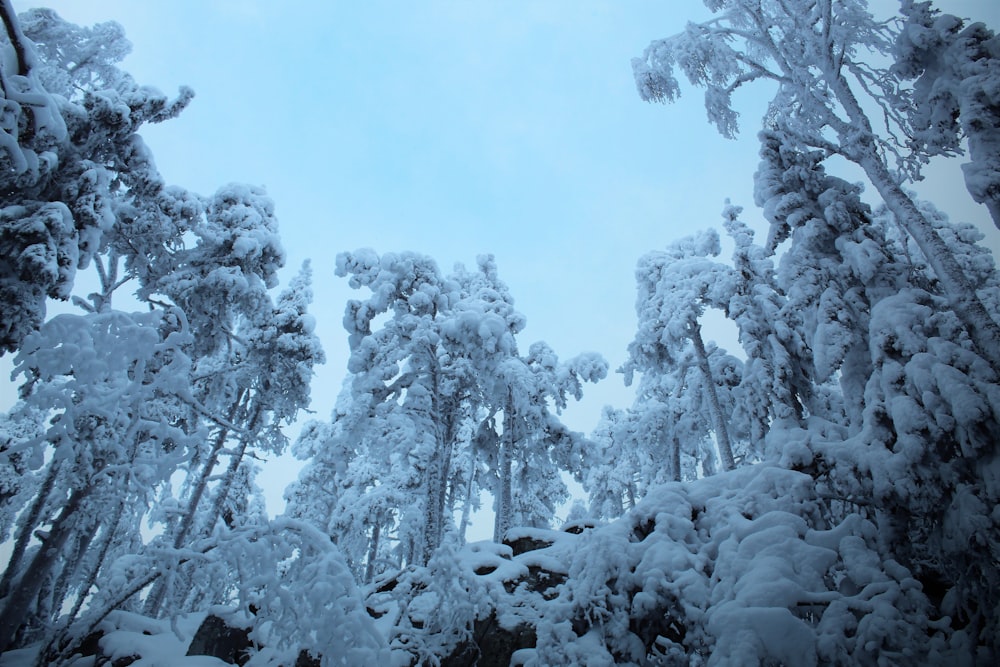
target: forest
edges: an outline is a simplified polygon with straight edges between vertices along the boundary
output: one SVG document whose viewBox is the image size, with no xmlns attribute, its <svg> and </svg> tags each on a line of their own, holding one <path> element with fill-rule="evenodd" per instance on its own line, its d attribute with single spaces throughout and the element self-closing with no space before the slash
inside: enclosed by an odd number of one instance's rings
<svg viewBox="0 0 1000 667">
<path fill-rule="evenodd" d="M 1000 274 L 977 226 L 950 218 L 912 190 L 931 160 L 948 159 L 964 176 L 967 192 L 1000 229 L 1000 38 L 989 26 L 910 0 L 888 22 L 873 19 L 864 0 L 704 0 L 714 18 L 637 49 L 631 66 L 638 96 L 649 103 L 677 103 L 682 85 L 703 90 L 708 120 L 724 137 L 740 132 L 734 92 L 754 85 L 775 91 L 757 132 L 760 163 L 750 179 L 767 234 L 756 234 L 739 205 L 725 206 L 721 227 L 688 235 L 636 258 L 635 334 L 620 369 L 593 352 L 570 356 L 520 337 L 527 323 L 491 254 L 443 272 L 434 258 L 401 248 L 337 253 L 334 270 L 357 294 L 346 304 L 314 303 L 309 262 L 283 287 L 277 279 L 285 260 L 274 203 L 260 186 L 228 183 L 208 197 L 165 182 L 141 131 L 183 113 L 194 91 L 168 96 L 137 81 L 119 65 L 132 47 L 118 23 L 77 26 L 42 8 L 16 14 L 9 0 L 0 0 L 0 353 L 12 360 L 18 399 L 0 420 L 0 666 L 326 665 L 995 665 L 1000 657 Z M 332 416 L 310 416 L 310 381 L 325 358 L 313 311 L 341 309 L 350 355 Z M 562 413 L 595 383 L 623 380 L 636 391 L 631 406 L 604 408 L 589 435 L 568 428 Z M 287 452 L 304 462 L 280 516 L 267 514 L 260 489 L 265 458 Z M 737 332 L 739 349 L 725 350 L 705 333 L 708 316 L 723 316 Z M 485 507 L 493 516 L 493 540 L 468 541 L 469 521 Z M 586 490 L 563 524 L 556 511 L 572 498 L 570 482 Z M 847 180 L 848 167 L 864 174 L 865 185 Z"/>
</svg>

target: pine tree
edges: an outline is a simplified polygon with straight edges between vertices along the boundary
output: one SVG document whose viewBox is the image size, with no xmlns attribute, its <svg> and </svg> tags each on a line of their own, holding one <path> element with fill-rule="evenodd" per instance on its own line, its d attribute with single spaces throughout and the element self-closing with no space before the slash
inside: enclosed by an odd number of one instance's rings
<svg viewBox="0 0 1000 667">
<path fill-rule="evenodd" d="M 593 447 L 587 456 L 583 485 L 590 498 L 589 514 L 596 519 L 614 519 L 635 506 L 640 493 L 637 477 L 654 464 L 646 455 L 647 451 L 638 446 L 644 440 L 631 432 L 626 421 L 630 417 L 626 412 L 606 406 L 602 411 L 601 419 L 590 437 Z"/>
<path fill-rule="evenodd" d="M 69 299 L 78 268 L 85 268 L 102 249 L 106 233 L 118 222 L 127 223 L 135 214 L 159 209 L 159 198 L 163 185 L 137 132 L 142 125 L 175 117 L 191 99 L 192 92 L 185 88 L 174 102 L 152 89 L 141 87 L 115 65 L 130 49 L 119 27 L 108 23 L 88 31 L 66 23 L 50 11 L 36 10 L 26 13 L 23 30 L 8 1 L 0 4 L 5 28 L 5 61 L 0 64 L 1 91 L 9 111 L 0 133 L 0 162 L 6 165 L 0 190 L 0 251 L 7 260 L 0 269 L 0 352 L 14 351 L 25 335 L 39 326 L 44 319 L 46 298 Z"/>
<path fill-rule="evenodd" d="M 442 277 L 432 259 L 411 253 L 378 255 L 369 250 L 339 256 L 338 272 L 350 277 L 352 286 L 371 290 L 368 300 L 349 302 L 345 318 L 351 349 L 348 378 L 330 426 L 311 428 L 307 435 L 312 444 L 297 447 L 313 457 L 292 491 L 294 516 L 309 517 L 341 544 L 358 577 L 367 581 L 387 564 L 426 564 L 449 531 L 454 530 L 452 516 L 461 502 L 465 520 L 480 488 L 487 488 L 492 477 L 498 524 L 508 525 L 517 517 L 532 524 L 548 522 L 564 488 L 557 472 L 579 457 L 579 435 L 569 433 L 550 412 L 548 401 L 561 411 L 569 395 L 580 397 L 583 382 L 600 378 L 607 366 L 597 355 L 582 355 L 562 365 L 547 345 L 533 345 L 526 358 L 519 355 L 516 335 L 524 326 L 524 317 L 513 308 L 513 299 L 499 277 L 493 256 L 481 256 L 475 272 L 460 266 L 449 277 Z M 311 502 L 309 489 L 317 486 L 317 503 Z M 538 493 L 543 480 L 548 491 Z"/>
</svg>

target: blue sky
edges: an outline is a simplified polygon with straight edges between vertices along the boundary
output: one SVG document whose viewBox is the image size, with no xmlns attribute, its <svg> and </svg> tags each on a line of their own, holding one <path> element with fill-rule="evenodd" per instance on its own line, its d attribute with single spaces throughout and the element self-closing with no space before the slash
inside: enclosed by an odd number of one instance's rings
<svg viewBox="0 0 1000 667">
<path fill-rule="evenodd" d="M 708 15 L 701 3 L 690 1 L 443 1 L 287 2 L 244 0 L 61 0 L 47 3 L 67 19 L 84 25 L 111 19 L 122 23 L 135 49 L 123 65 L 140 81 L 172 94 L 182 84 L 194 87 L 197 96 L 181 117 L 143 133 L 167 181 L 207 194 L 231 180 L 263 185 L 276 202 L 287 259 L 286 282 L 306 257 L 313 260 L 317 320 L 329 360 L 316 379 L 313 408 L 321 419 L 329 416 L 346 364 L 346 339 L 340 323 L 349 288 L 333 274 L 333 258 L 339 251 L 371 246 L 380 252 L 412 249 L 432 255 L 446 271 L 457 261 L 473 266 L 477 253 L 492 252 L 528 325 L 521 344 L 544 339 L 564 358 L 590 349 L 603 353 L 616 369 L 634 332 L 634 265 L 640 255 L 703 227 L 717 226 L 725 198 L 746 207 L 745 220 L 761 228 L 752 203 L 752 177 L 757 161 L 756 129 L 767 95 L 760 87 L 737 98 L 745 132 L 739 141 L 724 140 L 707 124 L 699 92 L 691 91 L 673 106 L 645 105 L 636 94 L 629 63 L 651 40 L 678 32 L 686 22 Z M 929 198 L 951 215 L 990 227 L 988 215 L 967 196 L 956 159 L 924 186 Z M 613 374 L 565 417 L 573 428 L 589 432 L 605 402 L 622 408 L 630 401 L 619 374 Z M 994 0 L 954 0 L 936 3 L 941 9 L 1000 26 L 1000 4 Z M 14 0 L 18 11 L 38 3 Z M 894 7 L 892 0 L 879 0 L 876 7 Z M 989 243 L 998 252 L 1000 235 Z"/>
</svg>

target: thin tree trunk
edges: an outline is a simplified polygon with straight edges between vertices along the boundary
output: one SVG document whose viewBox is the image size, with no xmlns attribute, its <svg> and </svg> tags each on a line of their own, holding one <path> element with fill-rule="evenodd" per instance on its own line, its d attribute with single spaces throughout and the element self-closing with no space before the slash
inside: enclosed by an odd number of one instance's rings
<svg viewBox="0 0 1000 667">
<path fill-rule="evenodd" d="M 199 504 L 207 488 L 208 483 L 217 464 L 219 456 L 224 446 L 229 433 L 227 428 L 223 427 L 214 442 L 209 457 L 204 466 L 192 494 L 186 511 L 174 539 L 174 549 L 181 548 L 188 537 L 193 527 Z M 227 421 L 232 423 L 243 403 L 246 393 L 245 389 L 240 391 L 227 417 Z"/>
<path fill-rule="evenodd" d="M 93 613 L 90 620 L 82 630 L 73 633 L 75 639 L 69 643 L 68 626 L 59 634 L 53 637 L 39 655 L 36 667 L 46 664 L 63 664 L 62 660 L 78 652 L 80 646 L 93 632 L 97 627 L 111 612 L 122 607 L 131 598 L 162 577 L 164 571 L 153 568 L 151 571 L 136 580 L 102 607 L 99 612 Z M 198 552 L 204 555 L 218 546 L 214 544 L 202 549 Z M 188 562 L 189 558 L 182 558 L 177 562 L 178 567 Z M 0 655 L 6 649 L 0 648 Z"/>
<path fill-rule="evenodd" d="M 247 428 L 247 435 L 241 438 L 239 448 L 231 456 L 230 461 L 216 496 L 212 510 L 207 518 L 204 528 L 205 532 L 211 532 L 219 517 L 223 515 L 223 510 L 232 488 L 239 466 L 244 458 L 256 427 L 263 409 L 258 403 L 255 407 Z"/>
<path fill-rule="evenodd" d="M 447 482 L 450 472 L 452 443 L 456 410 L 452 409 L 451 401 L 447 401 L 448 405 L 442 405 L 440 385 L 440 369 L 437 358 L 433 349 L 428 349 L 428 362 L 431 387 L 431 417 L 433 421 L 434 449 L 426 473 L 425 504 L 426 522 L 422 532 L 419 556 L 422 565 L 426 565 L 439 545 L 443 536 L 444 512 L 447 490 Z"/>
<path fill-rule="evenodd" d="M 439 518 L 438 532 L 434 535 L 435 541 L 435 548 L 440 544 L 443 538 L 446 511 L 448 507 L 447 499 L 448 491 L 448 481 L 451 475 L 451 469 L 454 447 L 454 433 L 453 418 L 449 418 L 444 441 L 444 448 L 438 478 L 436 504 L 436 511 Z"/>
<path fill-rule="evenodd" d="M 52 601 L 60 564 L 63 570 L 67 567 L 68 559 L 66 552 L 70 550 L 70 546 L 65 546 L 60 560 L 53 565 L 52 571 L 43 577 L 34 601 L 29 607 L 29 611 L 26 617 L 22 619 L 18 630 L 15 634 L 12 642 L 13 646 L 24 646 L 36 640 L 39 631 L 47 625 L 52 611 Z"/>
<path fill-rule="evenodd" d="M 426 479 L 424 491 L 424 505 L 425 521 L 419 537 L 420 542 L 417 554 L 419 565 L 426 565 L 429 561 L 437 544 L 437 537 L 440 533 L 441 517 L 438 511 L 437 496 L 437 488 L 440 483 L 443 453 L 440 447 L 440 443 L 436 441 L 434 451 L 426 473 Z"/>
<path fill-rule="evenodd" d="M 373 524 L 367 557 L 364 575 L 364 583 L 368 584 L 372 582 L 374 575 L 374 568 L 378 555 L 380 545 L 381 531 L 381 514 L 379 514 Z"/>
<path fill-rule="evenodd" d="M 496 511 L 493 541 L 497 543 L 502 542 L 511 526 L 512 500 L 512 482 L 511 478 L 514 441 L 514 425 L 515 421 L 513 405 L 512 389 L 508 389 L 508 397 L 504 412 L 504 418 L 503 435 L 500 442 L 500 449 L 498 455 L 498 488 L 496 496 Z"/>
<path fill-rule="evenodd" d="M 202 469 L 194 489 L 189 500 L 187 508 L 178 527 L 173 540 L 173 548 L 178 549 L 182 547 L 187 539 L 193 526 L 199 504 L 207 488 L 208 482 L 217 463 L 219 455 L 229 434 L 228 428 L 222 427 L 214 442 L 209 456 Z M 160 578 L 150 593 L 145 605 L 144 611 L 145 615 L 155 618 L 159 615 L 159 611 L 167 591 L 168 583 L 168 578 Z M 232 424 L 239 410 L 243 404 L 243 400 L 246 395 L 246 390 L 241 388 L 227 417 L 227 421 Z"/>
<path fill-rule="evenodd" d="M 48 642 L 45 648 L 40 652 L 36 667 L 46 664 L 62 664 L 62 660 L 71 656 L 79 650 L 81 645 L 104 619 L 113 611 L 119 608 L 148 585 L 157 581 L 162 575 L 162 571 L 155 569 L 133 582 L 128 588 L 102 607 L 100 612 L 95 615 L 92 621 L 88 623 L 82 632 L 74 632 L 70 636 L 68 628 Z M 70 639 L 75 634 L 75 639 Z"/>
<path fill-rule="evenodd" d="M 453 412 L 446 410 L 441 419 L 445 422 L 442 428 L 443 432 L 439 437 L 436 447 L 435 463 L 431 471 L 431 481 L 427 501 L 430 507 L 430 518 L 425 536 L 425 545 L 424 560 L 426 564 L 443 539 L 448 482 L 450 476 L 452 455 L 454 444 L 454 427 L 455 417 Z"/>
<path fill-rule="evenodd" d="M 700 325 L 696 322 L 692 325 L 691 339 L 698 357 L 699 367 L 703 374 L 711 412 L 715 428 L 716 441 L 724 470 L 732 470 L 736 467 L 728 428 L 725 418 L 722 413 L 715 382 L 709 363 L 708 357 L 700 331 Z"/>
<path fill-rule="evenodd" d="M 10 0 L 0 0 L 0 16 L 5 27 L 8 38 L 14 50 L 17 60 L 17 74 L 21 76 L 27 76 L 29 72 L 29 68 L 27 52 L 25 45 L 25 39 L 16 18 L 16 14 L 11 4 Z"/>
<path fill-rule="evenodd" d="M 120 499 L 113 520 L 106 529 L 100 551 L 88 575 L 80 587 L 77 598 L 67 617 L 67 626 L 75 620 L 87 597 L 91 588 L 95 585 L 97 578 L 115 538 L 124 512 L 125 505 L 124 501 Z"/>
<path fill-rule="evenodd" d="M 681 482 L 681 471 L 680 456 L 681 444 L 676 436 L 672 436 L 670 440 L 668 454 L 670 466 L 669 472 L 673 481 Z"/>
<path fill-rule="evenodd" d="M 468 526 L 470 522 L 472 502 L 472 493 L 475 485 L 477 460 L 474 451 L 470 455 L 470 469 L 461 519 L 459 529 L 459 536 L 460 544 L 464 545 L 466 542 L 466 534 Z"/>
<path fill-rule="evenodd" d="M 512 500 L 511 481 L 512 464 L 509 444 L 505 442 L 501 444 L 499 467 L 499 484 L 493 541 L 497 543 L 501 543 L 510 527 L 511 521 Z"/>
<path fill-rule="evenodd" d="M 256 426 L 262 408 L 258 404 L 247 427 L 248 434 L 241 438 L 239 448 L 232 453 L 226 472 L 219 486 L 213 505 L 200 529 L 200 533 L 210 533 L 221 515 L 231 490 L 234 478 L 252 437 L 251 433 Z M 193 586 L 190 569 L 181 572 L 179 569 L 173 576 L 161 578 L 150 595 L 150 601 L 147 605 L 147 615 L 158 615 L 169 589 L 174 588 L 174 601 L 183 603 L 190 593 Z M 192 514 L 185 533 L 179 533 L 177 537 L 187 540 L 194 522 Z M 209 475 L 203 475 L 199 482 L 200 493 L 204 493 Z M 209 462 L 215 467 L 221 447 L 217 450 L 213 449 Z M 174 549 L 180 549 L 184 544 L 175 540 Z M 180 583 L 175 584 L 175 576 L 181 577 Z M 196 503 L 191 506 L 196 508 Z"/>
<path fill-rule="evenodd" d="M 28 42 L 23 33 L 10 0 L 0 0 L 0 17 L 5 27 L 8 38 L 16 56 L 17 64 L 17 74 L 21 76 L 27 76 L 33 63 L 29 59 Z M 19 143 L 32 140 L 37 129 L 37 120 L 34 109 L 29 105 L 25 104 L 21 107 L 28 121 L 24 136 L 17 137 L 15 128 L 15 135 Z M 5 73 L 0 71 L 0 86 L 5 97 L 9 96 L 8 81 Z"/>
<path fill-rule="evenodd" d="M 64 561 L 58 577 L 54 579 L 54 585 L 49 593 L 43 592 L 39 594 L 38 611 L 38 617 L 47 626 L 59 617 L 73 580 L 82 566 L 85 555 L 93 541 L 94 537 L 100 526 L 99 522 L 92 519 L 85 530 L 75 532 L 75 546 Z"/>
</svg>

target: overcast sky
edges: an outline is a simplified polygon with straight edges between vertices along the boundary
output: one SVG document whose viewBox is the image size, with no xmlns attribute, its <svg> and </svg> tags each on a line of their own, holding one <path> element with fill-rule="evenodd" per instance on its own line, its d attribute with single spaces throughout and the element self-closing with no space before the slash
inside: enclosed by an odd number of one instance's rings
<svg viewBox="0 0 1000 667">
<path fill-rule="evenodd" d="M 135 48 L 123 66 L 140 82 L 173 94 L 181 84 L 193 87 L 197 97 L 179 118 L 143 132 L 167 181 L 208 195 L 230 180 L 263 185 L 275 201 L 288 262 L 282 278 L 286 283 L 304 259 L 313 259 L 318 328 L 329 356 L 314 385 L 313 411 L 327 419 L 346 366 L 346 340 L 340 320 L 351 291 L 332 269 L 335 253 L 364 246 L 383 251 L 414 250 L 432 255 L 446 272 L 457 261 L 474 267 L 476 254 L 492 252 L 527 324 L 521 345 L 544 339 L 564 358 L 589 350 L 602 352 L 617 369 L 635 328 L 633 271 L 637 257 L 693 230 L 718 225 L 725 198 L 746 207 L 745 220 L 762 230 L 752 199 L 752 176 L 757 164 L 756 132 L 768 92 L 761 87 L 737 97 L 744 133 L 739 142 L 722 139 L 706 122 L 700 93 L 692 90 L 673 106 L 645 105 L 636 94 L 629 63 L 651 40 L 672 34 L 708 13 L 699 1 L 406 1 L 63 0 L 47 3 L 66 19 L 83 24 L 115 19 L 123 25 Z M 955 159 L 930 184 L 931 199 L 948 214 L 990 227 L 987 213 L 968 199 Z M 573 429 L 589 432 L 605 402 L 624 408 L 630 399 L 614 373 L 565 417 Z M 954 0 L 936 3 L 939 8 L 1000 27 L 1000 1 Z M 18 11 L 39 3 L 13 0 Z M 994 233 L 989 244 L 997 253 L 1000 243 Z M 272 512 L 279 492 L 268 498 Z"/>
</svg>

